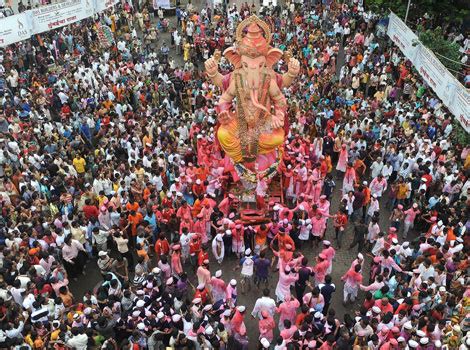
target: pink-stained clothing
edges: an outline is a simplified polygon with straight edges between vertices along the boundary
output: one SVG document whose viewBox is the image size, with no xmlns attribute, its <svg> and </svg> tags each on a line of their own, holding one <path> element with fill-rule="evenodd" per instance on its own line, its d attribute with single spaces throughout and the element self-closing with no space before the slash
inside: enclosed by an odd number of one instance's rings
<svg viewBox="0 0 470 350">
<path fill-rule="evenodd" d="M 386 191 L 387 187 L 387 180 L 384 178 L 383 177 L 380 181 L 378 177 L 375 177 L 371 182 L 369 187 L 371 191 L 371 195 L 372 195 L 376 194 L 378 198 L 382 197 L 383 193 Z"/>
<path fill-rule="evenodd" d="M 327 200 L 322 201 L 324 202 L 320 201 L 317 204 L 317 212 L 319 212 L 324 216 L 328 217 L 329 215 L 330 202 Z"/>
<path fill-rule="evenodd" d="M 317 216 L 315 216 L 311 219 L 312 231 L 312 235 L 318 237 L 323 237 L 326 227 L 326 218 L 323 216 L 322 215 L 319 219 Z"/>
<path fill-rule="evenodd" d="M 321 187 L 322 183 L 321 178 L 321 172 L 319 168 L 316 168 L 312 170 L 312 176 L 311 174 L 312 179 L 319 182 Z"/>
<path fill-rule="evenodd" d="M 330 247 L 323 249 L 321 253 L 325 255 L 330 264 L 327 270 L 327 274 L 330 274 L 332 270 L 332 266 L 333 260 L 335 256 L 335 250 L 332 246 L 328 246 Z"/>
<path fill-rule="evenodd" d="M 68 262 L 72 262 L 73 259 L 77 257 L 77 256 L 80 250 L 85 252 L 85 248 L 83 246 L 79 241 L 72 239 L 70 245 L 68 246 L 64 244 L 62 248 L 62 255 L 64 260 Z"/>
<path fill-rule="evenodd" d="M 287 274 L 283 271 L 285 270 L 281 268 L 279 271 L 279 280 L 277 284 L 275 293 L 278 301 L 284 301 L 286 297 L 291 295 L 290 290 L 291 286 L 297 281 L 298 277 L 298 275 L 293 273 Z"/>
<path fill-rule="evenodd" d="M 230 199 L 227 197 L 226 196 L 219 204 L 219 209 L 224 215 L 226 217 L 228 216 L 230 208 L 230 202 L 229 204 Z"/>
<path fill-rule="evenodd" d="M 234 315 L 230 323 L 231 327 L 232 333 L 245 334 L 246 334 L 246 327 L 244 321 L 244 315 L 237 310 L 236 310 Z"/>
<path fill-rule="evenodd" d="M 401 267 L 397 264 L 393 258 L 389 256 L 390 257 L 386 258 L 382 257 L 380 263 L 382 268 L 382 272 L 386 267 L 391 273 L 392 269 L 398 272 L 400 272 L 402 271 Z"/>
<path fill-rule="evenodd" d="M 287 208 L 282 208 L 279 214 L 280 215 L 280 219 L 284 219 L 285 218 L 289 220 L 287 221 L 292 221 L 293 215 L 294 215 L 294 211 Z"/>
<path fill-rule="evenodd" d="M 182 220 L 184 219 L 188 220 L 192 220 L 191 212 L 191 208 L 188 204 L 186 207 L 182 206 L 179 208 L 176 214 L 176 216 Z"/>
<path fill-rule="evenodd" d="M 348 161 L 348 153 L 347 149 L 344 144 L 340 152 L 338 162 L 336 168 L 337 170 L 342 172 L 346 172 L 346 169 Z"/>
<path fill-rule="evenodd" d="M 280 336 L 285 340 L 287 340 L 291 339 L 294 334 L 297 330 L 298 328 L 294 324 L 288 329 L 284 329 L 280 332 Z"/>
<path fill-rule="evenodd" d="M 325 281 L 325 277 L 328 273 L 328 270 L 330 266 L 330 262 L 328 260 L 324 260 L 314 265 L 313 270 L 315 274 L 315 285 L 317 286 Z"/>
<path fill-rule="evenodd" d="M 421 213 L 420 212 L 419 210 L 415 210 L 412 208 L 407 209 L 409 210 L 404 211 L 405 216 L 404 221 L 406 222 L 413 223 L 417 215 Z"/>
<path fill-rule="evenodd" d="M 285 319 L 289 320 L 293 325 L 295 322 L 296 315 L 297 311 L 296 310 L 300 305 L 299 301 L 295 298 L 288 298 L 286 301 L 282 302 L 276 310 L 276 312 L 280 314 L 279 321 L 278 326 L 279 324 L 279 329 L 282 330 L 284 326 L 283 325 Z"/>
<path fill-rule="evenodd" d="M 221 279 L 216 277 L 212 277 L 209 283 L 211 288 L 211 292 L 215 303 L 216 302 L 224 299 L 226 294 L 226 289 L 227 287 L 225 282 Z"/>
<path fill-rule="evenodd" d="M 314 204 L 318 202 L 321 195 L 322 189 L 322 184 L 321 182 L 317 182 L 317 183 L 311 185 L 310 195 L 313 197 Z"/>
<path fill-rule="evenodd" d="M 193 225 L 192 230 L 193 232 L 198 233 L 201 237 L 202 242 L 203 244 L 207 244 L 208 240 L 206 226 L 206 222 L 203 220 L 197 220 Z"/>
<path fill-rule="evenodd" d="M 375 292 L 384 286 L 384 283 L 382 282 L 378 282 L 376 281 L 374 282 L 368 286 L 364 286 L 362 285 L 360 286 L 361 290 L 366 291 L 370 291 L 373 293 Z"/>
<path fill-rule="evenodd" d="M 180 257 L 180 253 L 173 253 L 171 256 L 171 263 L 172 271 L 174 275 L 180 275 L 183 271 L 183 269 Z"/>
<path fill-rule="evenodd" d="M 345 286 L 347 285 L 351 287 L 358 288 L 362 282 L 363 278 L 360 272 L 356 272 L 355 270 L 351 269 L 349 269 L 341 278 L 341 280 L 345 282 Z"/>
<path fill-rule="evenodd" d="M 352 167 L 348 167 L 345 173 L 345 175 L 343 181 L 343 185 L 342 190 L 344 195 L 350 191 L 354 191 L 354 185 L 357 179 L 356 172 L 354 168 Z"/>
<path fill-rule="evenodd" d="M 270 342 L 272 342 L 274 337 L 273 332 L 274 327 L 275 329 L 275 322 L 272 316 L 267 316 L 269 317 L 259 320 L 259 329 L 260 335 L 259 337 L 260 339 L 264 337 L 265 338 Z"/>
<path fill-rule="evenodd" d="M 237 297 L 237 289 L 230 284 L 228 284 L 226 288 L 225 295 L 225 301 L 231 301 L 228 303 L 232 306 L 234 306 L 236 305 Z"/>
<path fill-rule="evenodd" d="M 157 264 L 158 268 L 160 268 L 161 272 L 165 279 L 167 279 L 171 277 L 171 268 L 170 264 L 166 263 L 163 263 L 162 260 L 159 260 Z"/>
<path fill-rule="evenodd" d="M 199 266 L 197 270 L 198 285 L 199 284 L 203 284 L 207 287 L 210 283 L 211 277 L 210 271 L 202 266 Z"/>
</svg>

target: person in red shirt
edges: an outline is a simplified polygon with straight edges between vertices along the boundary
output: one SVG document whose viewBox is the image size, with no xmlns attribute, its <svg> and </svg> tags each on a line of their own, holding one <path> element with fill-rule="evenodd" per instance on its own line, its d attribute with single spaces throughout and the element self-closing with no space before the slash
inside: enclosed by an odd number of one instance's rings
<svg viewBox="0 0 470 350">
<path fill-rule="evenodd" d="M 85 204 L 82 209 L 85 217 L 88 221 L 91 217 L 98 219 L 99 211 L 97 207 L 93 205 L 91 205 L 91 201 L 90 199 L 86 199 L 85 202 Z"/>
<path fill-rule="evenodd" d="M 178 210 L 176 214 L 177 218 L 181 220 L 185 219 L 187 220 L 191 220 L 192 218 L 191 212 L 191 208 L 187 203 L 187 202 L 183 200 L 182 203 L 182 205 Z"/>
<path fill-rule="evenodd" d="M 301 312 L 296 316 L 295 323 L 296 326 L 299 327 L 301 326 L 306 316 L 309 315 L 309 309 L 308 305 L 304 304 L 301 308 Z"/>
<path fill-rule="evenodd" d="M 389 312 L 393 314 L 393 307 L 389 302 L 388 298 L 386 297 L 381 298 L 383 299 L 378 300 L 375 302 L 375 306 L 377 306 L 381 309 L 381 313 L 384 315 Z"/>
<path fill-rule="evenodd" d="M 198 255 L 198 266 L 199 266 L 203 265 L 204 261 L 208 261 L 209 259 L 209 255 L 207 251 L 207 248 L 203 247 L 199 250 Z"/>
<path fill-rule="evenodd" d="M 156 254 L 156 258 L 158 262 L 161 255 L 168 255 L 169 253 L 170 247 L 168 242 L 164 234 L 165 233 L 160 233 L 159 237 L 156 242 L 154 248 Z"/>
<path fill-rule="evenodd" d="M 194 295 L 193 300 L 197 298 L 200 298 L 203 305 L 205 305 L 210 299 L 211 298 L 209 293 L 207 289 L 203 283 L 202 283 L 198 285 Z"/>
<path fill-rule="evenodd" d="M 337 245 L 340 250 L 341 246 L 342 237 L 346 228 L 346 226 L 348 222 L 348 218 L 344 209 L 340 209 L 338 213 L 334 216 L 334 225 L 336 237 Z"/>
<path fill-rule="evenodd" d="M 425 178 L 426 180 L 426 184 L 428 188 L 431 185 L 433 178 L 431 174 L 430 175 L 430 171 L 431 170 L 427 169 L 425 174 L 421 176 L 423 177 L 420 178 Z"/>
<path fill-rule="evenodd" d="M 194 195 L 199 197 L 199 196 L 204 194 L 206 189 L 204 183 L 199 179 L 198 178 L 195 182 L 195 184 L 193 184 L 192 189 Z"/>
<path fill-rule="evenodd" d="M 196 235 L 193 235 L 189 244 L 189 249 L 190 259 L 191 263 L 195 269 L 196 269 L 198 260 L 200 249 L 201 251 L 201 244 L 202 246 L 201 238 L 198 234 L 194 234 Z"/>
</svg>

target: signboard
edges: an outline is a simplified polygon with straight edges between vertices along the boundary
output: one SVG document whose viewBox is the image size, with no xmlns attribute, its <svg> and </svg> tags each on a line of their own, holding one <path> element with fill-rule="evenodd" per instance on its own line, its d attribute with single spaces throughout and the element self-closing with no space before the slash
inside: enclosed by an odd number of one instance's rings
<svg viewBox="0 0 470 350">
<path fill-rule="evenodd" d="M 465 88 L 446 68 L 437 58 L 432 51 L 428 49 L 419 41 L 417 36 L 412 31 L 400 18 L 391 12 L 387 34 L 403 53 L 413 64 L 423 79 L 443 102 L 459 122 L 466 131 L 470 133 L 470 94 Z"/>
<path fill-rule="evenodd" d="M 413 60 L 415 56 L 416 52 L 416 43 L 418 40 L 418 38 L 408 26 L 397 16 L 393 13 L 391 13 L 387 32 L 392 41 L 398 46 L 403 53 L 408 59 Z"/>
<path fill-rule="evenodd" d="M 73 23 L 91 16 L 94 14 L 94 9 L 91 0 L 69 0 L 55 4 L 44 6 L 31 10 L 32 16 L 32 31 L 36 34 L 44 32 L 64 26 Z"/>
<path fill-rule="evenodd" d="M 462 89 L 456 89 L 452 103 L 449 106 L 449 108 L 456 118 L 467 132 L 470 133 L 470 94 L 462 85 Z"/>
<path fill-rule="evenodd" d="M 453 75 L 449 73 L 445 66 L 437 59 L 433 53 L 421 44 L 417 48 L 417 53 L 415 61 L 413 62 L 423 79 L 432 89 L 445 105 L 449 106 L 452 101 L 454 91 L 458 84 Z"/>
<path fill-rule="evenodd" d="M 0 21 L 0 47 L 4 47 L 11 44 L 24 40 L 29 39 L 31 35 L 31 31 L 28 19 L 28 13 L 23 13 L 14 16 L 6 17 Z"/>
<path fill-rule="evenodd" d="M 37 34 L 68 25 L 92 16 L 96 13 L 104 11 L 118 4 L 121 0 L 66 0 L 66 1 L 29 10 L 17 15 L 6 17 L 0 20 L 0 47 L 4 47 L 30 38 L 33 35 Z"/>
</svg>

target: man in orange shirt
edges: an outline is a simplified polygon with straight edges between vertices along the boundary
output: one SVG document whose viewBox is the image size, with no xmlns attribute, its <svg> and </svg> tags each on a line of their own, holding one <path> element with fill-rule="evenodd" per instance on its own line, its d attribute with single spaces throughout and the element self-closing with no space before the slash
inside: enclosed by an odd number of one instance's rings
<svg viewBox="0 0 470 350">
<path fill-rule="evenodd" d="M 365 220 L 368 206 L 370 202 L 371 196 L 371 192 L 368 186 L 368 182 L 364 180 L 363 185 L 363 189 L 364 197 L 362 211 L 362 216 L 363 220 Z"/>
<path fill-rule="evenodd" d="M 130 212 L 133 212 L 131 211 L 137 212 L 140 207 L 138 203 L 134 200 L 133 196 L 130 196 L 129 201 L 126 205 L 126 209 Z"/>
<path fill-rule="evenodd" d="M 266 244 L 267 236 L 269 230 L 267 226 L 265 224 L 261 224 L 256 230 L 255 237 L 255 245 L 258 246 L 259 246 L 260 251 L 264 250 L 267 246 Z"/>
<path fill-rule="evenodd" d="M 135 238 L 137 234 L 137 226 L 143 221 L 143 217 L 141 213 L 136 211 L 132 210 L 128 216 L 128 223 L 127 227 L 131 229 L 131 240 L 130 242 L 134 247 L 135 243 Z"/>
</svg>

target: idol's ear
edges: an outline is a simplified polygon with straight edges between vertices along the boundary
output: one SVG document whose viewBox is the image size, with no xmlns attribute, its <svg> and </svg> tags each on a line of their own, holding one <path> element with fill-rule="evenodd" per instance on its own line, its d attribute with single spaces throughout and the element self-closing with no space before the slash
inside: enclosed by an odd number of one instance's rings
<svg viewBox="0 0 470 350">
<path fill-rule="evenodd" d="M 234 46 L 227 48 L 223 53 L 223 54 L 235 68 L 240 68 L 241 64 L 241 57 Z"/>
<path fill-rule="evenodd" d="M 267 52 L 266 59 L 266 66 L 271 68 L 272 67 L 280 60 L 283 55 L 283 51 L 277 48 L 272 48 Z"/>
</svg>

